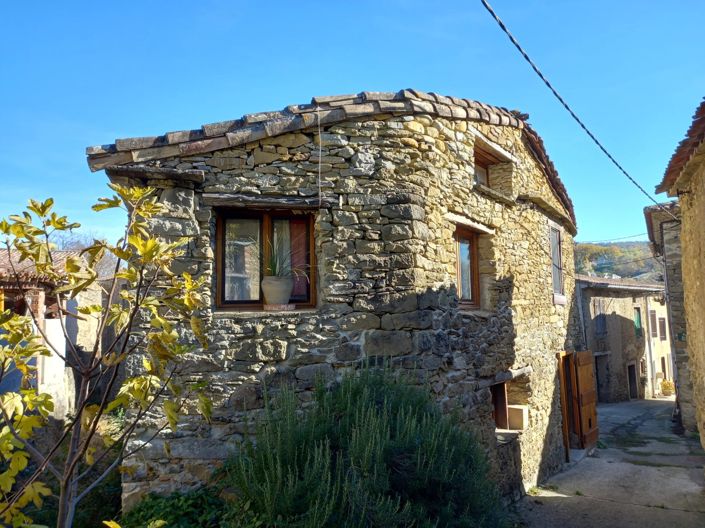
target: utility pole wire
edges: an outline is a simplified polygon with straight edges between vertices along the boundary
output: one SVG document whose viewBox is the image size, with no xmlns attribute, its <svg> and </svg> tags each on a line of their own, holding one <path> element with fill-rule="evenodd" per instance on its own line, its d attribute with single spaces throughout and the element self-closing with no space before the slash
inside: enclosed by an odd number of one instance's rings
<svg viewBox="0 0 705 528">
<path fill-rule="evenodd" d="M 584 131 L 607 157 L 631 183 L 635 186 L 651 201 L 670 216 L 677 221 L 679 220 L 669 211 L 665 208 L 642 187 L 622 166 L 609 152 L 576 114 L 568 104 L 543 74 L 529 56 L 486 0 L 481 0 L 482 4 L 494 19 L 513 44 L 543 82 Z"/>
</svg>

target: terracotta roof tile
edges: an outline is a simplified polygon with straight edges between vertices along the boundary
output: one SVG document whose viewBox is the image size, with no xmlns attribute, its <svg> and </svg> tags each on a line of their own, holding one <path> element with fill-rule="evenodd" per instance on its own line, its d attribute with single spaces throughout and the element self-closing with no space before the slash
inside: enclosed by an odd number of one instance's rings
<svg viewBox="0 0 705 528">
<path fill-rule="evenodd" d="M 685 138 L 681 141 L 671 159 L 666 170 L 662 181 L 656 188 L 657 193 L 669 191 L 678 178 L 696 150 L 705 139 L 705 97 L 695 112 L 691 125 L 687 133 Z"/>
<path fill-rule="evenodd" d="M 280 111 L 254 113 L 246 115 L 239 119 L 206 124 L 197 130 L 168 132 L 159 136 L 119 139 L 116 144 L 90 147 L 86 149 L 89 167 L 94 171 L 107 167 L 167 158 L 176 155 L 194 155 L 242 145 L 276 135 L 310 128 L 322 124 L 333 124 L 350 119 L 387 113 L 405 115 L 418 113 L 449 118 L 477 120 L 500 126 L 509 126 L 523 130 L 552 187 L 575 223 L 575 217 L 572 203 L 555 169 L 546 152 L 541 138 L 526 122 L 522 114 L 472 100 L 446 96 L 409 89 L 396 92 L 364 92 L 353 94 L 314 97 L 310 104 L 291 105 Z"/>
</svg>

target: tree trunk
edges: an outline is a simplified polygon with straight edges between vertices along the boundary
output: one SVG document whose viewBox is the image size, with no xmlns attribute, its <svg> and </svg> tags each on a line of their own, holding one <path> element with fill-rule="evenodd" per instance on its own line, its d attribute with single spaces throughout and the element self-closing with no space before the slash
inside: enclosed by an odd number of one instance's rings
<svg viewBox="0 0 705 528">
<path fill-rule="evenodd" d="M 59 498 L 59 506 L 57 518 L 57 528 L 71 528 L 73 524 L 73 520 L 76 506 L 75 500 L 77 496 L 78 484 L 75 479 L 79 463 L 77 459 L 80 455 L 79 450 L 82 424 L 79 417 L 73 425 L 69 443 L 69 448 L 66 457 L 65 468 L 61 484 Z M 89 378 L 85 375 L 81 375 L 81 381 L 80 386 L 76 400 L 76 409 L 82 409 L 86 401 L 88 393 Z"/>
</svg>

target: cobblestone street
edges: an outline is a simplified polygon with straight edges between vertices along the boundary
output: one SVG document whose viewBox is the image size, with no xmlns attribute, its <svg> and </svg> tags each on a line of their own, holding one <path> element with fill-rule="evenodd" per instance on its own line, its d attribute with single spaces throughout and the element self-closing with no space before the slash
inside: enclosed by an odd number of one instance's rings
<svg viewBox="0 0 705 528">
<path fill-rule="evenodd" d="M 552 478 L 539 489 L 533 490 L 519 505 L 518 510 L 524 521 L 517 525 L 538 528 L 572 528 L 593 527 L 646 528 L 655 527 L 700 528 L 705 526 L 705 478 L 703 474 L 705 455 L 696 436 L 674 434 L 671 419 L 673 402 L 669 400 L 639 400 L 614 404 L 601 404 L 598 408 L 600 431 L 600 443 L 596 453 Z"/>
</svg>

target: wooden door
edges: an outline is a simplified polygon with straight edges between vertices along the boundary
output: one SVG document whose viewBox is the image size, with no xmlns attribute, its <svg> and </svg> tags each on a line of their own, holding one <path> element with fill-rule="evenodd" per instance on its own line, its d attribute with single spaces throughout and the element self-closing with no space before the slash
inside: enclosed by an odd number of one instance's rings
<svg viewBox="0 0 705 528">
<path fill-rule="evenodd" d="M 593 358 L 591 351 L 574 352 L 575 391 L 574 393 L 578 410 L 579 422 L 579 436 L 582 449 L 589 449 L 593 447 L 597 444 L 599 433 L 596 408 L 597 404 L 597 396 Z"/>
</svg>

